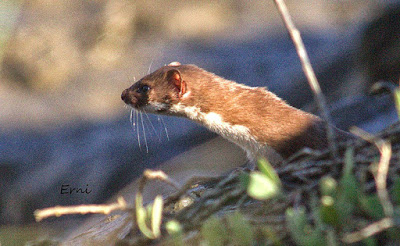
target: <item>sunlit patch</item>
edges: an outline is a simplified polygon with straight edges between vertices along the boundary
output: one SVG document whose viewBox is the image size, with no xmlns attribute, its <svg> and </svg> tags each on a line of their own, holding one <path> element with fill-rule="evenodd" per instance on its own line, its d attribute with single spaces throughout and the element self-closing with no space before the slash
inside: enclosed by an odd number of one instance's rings
<svg viewBox="0 0 400 246">
<path fill-rule="evenodd" d="M 204 117 L 207 122 L 209 122 L 209 124 L 221 124 L 223 121 L 222 117 L 220 117 L 222 116 L 216 113 L 211 112 L 206 114 L 205 115 Z"/>
<path fill-rule="evenodd" d="M 182 64 L 176 61 L 173 62 L 169 63 L 168 66 L 179 66 Z"/>
</svg>

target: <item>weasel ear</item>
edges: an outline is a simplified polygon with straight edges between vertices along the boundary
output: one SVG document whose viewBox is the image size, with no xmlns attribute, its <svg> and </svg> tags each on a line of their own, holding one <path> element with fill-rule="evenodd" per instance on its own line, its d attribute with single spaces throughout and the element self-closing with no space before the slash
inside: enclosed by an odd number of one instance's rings
<svg viewBox="0 0 400 246">
<path fill-rule="evenodd" d="M 172 69 L 167 72 L 166 78 L 168 82 L 176 87 L 179 92 L 179 97 L 182 97 L 186 92 L 186 83 L 182 78 L 182 76 L 178 69 Z"/>
</svg>

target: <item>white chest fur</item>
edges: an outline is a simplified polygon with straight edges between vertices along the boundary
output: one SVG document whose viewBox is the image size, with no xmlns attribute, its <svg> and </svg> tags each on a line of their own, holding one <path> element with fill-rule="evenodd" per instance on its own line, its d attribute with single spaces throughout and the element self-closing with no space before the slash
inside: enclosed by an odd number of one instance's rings
<svg viewBox="0 0 400 246">
<path fill-rule="evenodd" d="M 231 123 L 224 121 L 223 117 L 219 114 L 213 112 L 205 113 L 201 112 L 200 108 L 192 106 L 185 106 L 179 103 L 173 106 L 169 109 L 176 113 L 185 114 L 188 118 L 201 124 L 225 138 L 234 143 L 238 145 L 247 152 L 248 159 L 255 160 L 262 156 L 267 158 L 273 163 L 277 163 L 282 159 L 278 153 L 274 150 L 268 146 L 263 144 L 259 143 L 256 139 L 251 133 L 249 128 L 245 126 L 241 125 L 232 125 Z"/>
</svg>

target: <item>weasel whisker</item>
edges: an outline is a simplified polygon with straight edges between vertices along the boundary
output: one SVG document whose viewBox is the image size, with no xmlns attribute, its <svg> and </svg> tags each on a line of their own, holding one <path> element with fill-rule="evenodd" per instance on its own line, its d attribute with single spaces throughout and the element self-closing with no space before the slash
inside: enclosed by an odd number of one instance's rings
<svg viewBox="0 0 400 246">
<path fill-rule="evenodd" d="M 154 57 L 151 61 L 151 62 L 148 69 L 147 74 L 150 74 L 152 63 L 153 65 Z"/>
<path fill-rule="evenodd" d="M 158 116 L 158 121 L 161 122 L 165 131 L 166 136 L 168 141 L 170 140 L 169 137 L 168 131 L 164 121 L 162 117 Z"/>
<path fill-rule="evenodd" d="M 134 114 L 133 109 L 132 108 L 130 111 L 130 122 L 133 129 L 135 130 Z"/>
<path fill-rule="evenodd" d="M 149 152 L 148 146 L 146 133 L 143 119 L 143 114 L 144 113 L 140 112 L 140 116 L 142 127 L 144 139 L 146 148 L 146 153 L 150 153 Z"/>
<path fill-rule="evenodd" d="M 139 117 L 138 113 L 139 115 L 138 111 L 135 110 L 135 122 L 137 137 L 138 141 L 138 145 L 141 152 L 142 151 L 140 137 L 140 132 L 139 123 L 138 125 L 139 121 Z"/>
<path fill-rule="evenodd" d="M 157 137 L 160 143 L 161 141 L 161 137 L 157 132 L 147 113 L 145 110 L 143 110 L 144 114 L 145 114 L 148 121 L 149 121 L 150 125 L 153 130 L 154 133 Z"/>
</svg>

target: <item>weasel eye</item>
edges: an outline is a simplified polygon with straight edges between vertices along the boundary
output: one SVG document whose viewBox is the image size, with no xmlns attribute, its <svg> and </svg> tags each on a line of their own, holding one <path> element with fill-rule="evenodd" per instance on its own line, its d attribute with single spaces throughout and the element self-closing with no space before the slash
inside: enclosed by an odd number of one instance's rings
<svg viewBox="0 0 400 246">
<path fill-rule="evenodd" d="M 141 86 L 136 90 L 137 92 L 143 94 L 141 93 L 145 93 L 150 90 L 150 87 L 147 85 L 143 85 Z"/>
</svg>

